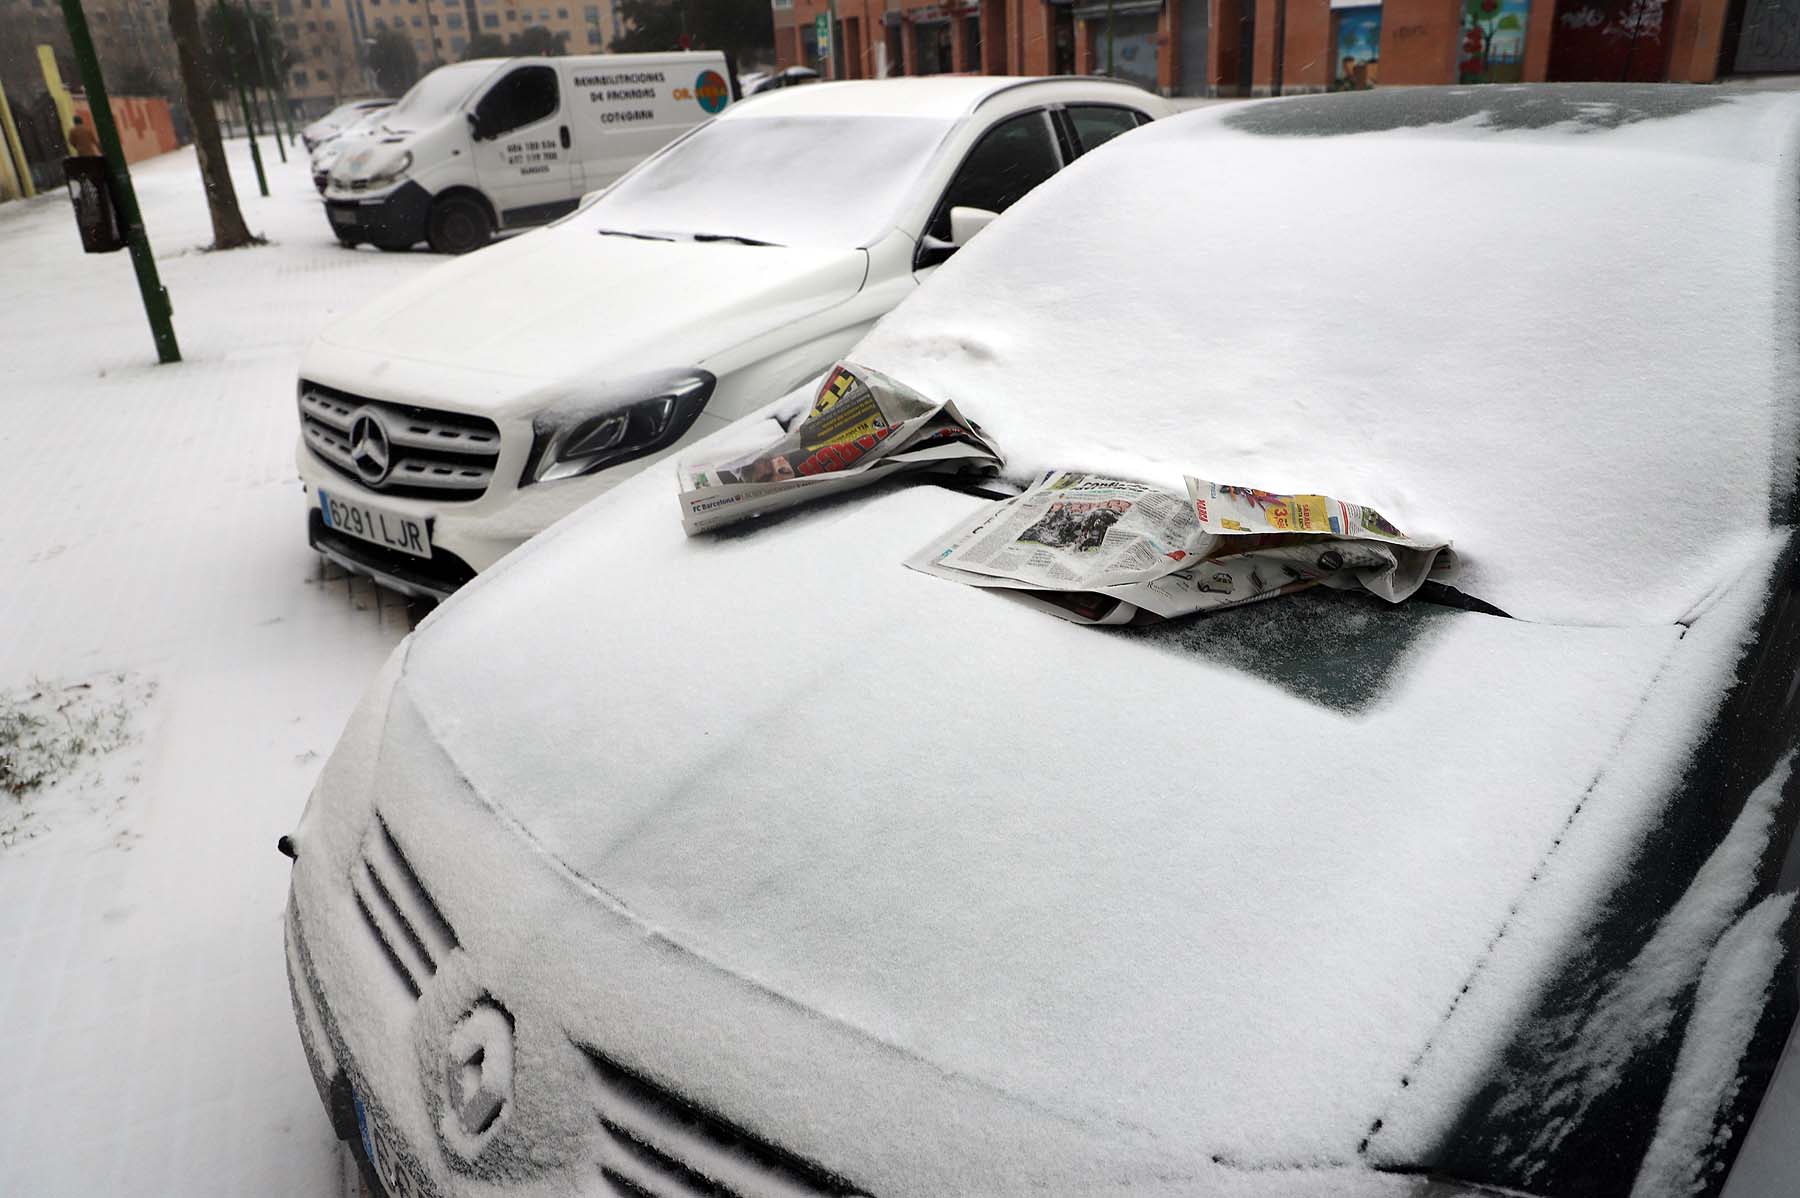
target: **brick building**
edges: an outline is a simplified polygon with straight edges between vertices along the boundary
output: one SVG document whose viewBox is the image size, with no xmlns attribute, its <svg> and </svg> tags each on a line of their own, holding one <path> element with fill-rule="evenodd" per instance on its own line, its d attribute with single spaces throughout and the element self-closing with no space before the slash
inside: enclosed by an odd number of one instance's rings
<svg viewBox="0 0 1800 1198">
<path fill-rule="evenodd" d="M 774 0 L 773 13 L 779 66 L 806 64 L 837 78 L 970 71 L 994 74 L 1109 73 L 1169 95 L 1265 95 L 1401 84 L 1611 80 L 1707 82 L 1728 75 L 1800 72 L 1800 0 L 1209 0 L 876 0 Z"/>
</svg>

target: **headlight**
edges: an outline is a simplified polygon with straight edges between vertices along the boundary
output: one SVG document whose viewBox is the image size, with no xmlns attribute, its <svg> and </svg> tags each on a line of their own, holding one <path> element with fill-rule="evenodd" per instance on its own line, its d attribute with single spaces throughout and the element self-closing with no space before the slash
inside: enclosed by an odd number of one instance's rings
<svg viewBox="0 0 1800 1198">
<path fill-rule="evenodd" d="M 412 164 L 413 157 L 410 151 L 404 151 L 400 156 L 387 166 L 380 168 L 363 182 L 366 187 L 379 187 L 395 182 L 404 177 Z"/>
<path fill-rule="evenodd" d="M 533 418 L 534 442 L 519 485 L 582 476 L 668 447 L 689 430 L 710 398 L 717 382 L 713 374 L 695 369 L 643 377 L 609 387 L 598 394 L 553 405 Z"/>
</svg>

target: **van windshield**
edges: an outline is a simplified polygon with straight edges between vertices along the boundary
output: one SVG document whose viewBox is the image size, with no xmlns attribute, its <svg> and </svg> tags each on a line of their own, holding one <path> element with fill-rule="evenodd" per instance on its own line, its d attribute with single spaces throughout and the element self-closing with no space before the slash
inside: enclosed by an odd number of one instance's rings
<svg viewBox="0 0 1800 1198">
<path fill-rule="evenodd" d="M 382 125 L 394 132 L 413 132 L 432 124 L 456 109 L 477 85 L 491 75 L 501 65 L 495 61 L 479 61 L 438 68 L 419 80 L 381 120 Z"/>
<path fill-rule="evenodd" d="M 895 222 L 899 207 L 955 122 L 935 117 L 831 115 L 740 117 L 712 122 L 620 181 L 573 220 L 597 231 L 674 238 L 720 239 L 821 248 L 853 248 L 870 244 Z"/>
</svg>

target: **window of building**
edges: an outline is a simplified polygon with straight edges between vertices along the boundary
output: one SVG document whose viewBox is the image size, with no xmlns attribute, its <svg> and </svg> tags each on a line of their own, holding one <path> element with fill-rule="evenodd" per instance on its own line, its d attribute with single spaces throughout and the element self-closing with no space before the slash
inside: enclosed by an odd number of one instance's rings
<svg viewBox="0 0 1800 1198">
<path fill-rule="evenodd" d="M 411 17 L 411 25 L 415 28 L 423 28 L 423 18 L 416 14 Z"/>
<path fill-rule="evenodd" d="M 463 19 L 460 14 L 453 13 L 446 17 L 446 23 L 450 29 L 461 29 Z"/>
<path fill-rule="evenodd" d="M 299 87 L 304 87 L 308 80 L 308 75 L 306 71 L 302 70 L 295 70 L 292 76 L 294 86 Z"/>
<path fill-rule="evenodd" d="M 310 20 L 306 22 L 306 28 L 309 33 L 316 33 L 318 30 L 318 22 L 314 20 Z"/>
<path fill-rule="evenodd" d="M 508 21 L 516 21 L 518 15 L 516 11 L 508 10 L 505 14 L 505 19 Z"/>
<path fill-rule="evenodd" d="M 590 46 L 600 46 L 602 41 L 600 29 L 596 26 L 590 26 L 587 31 L 587 39 Z"/>
<path fill-rule="evenodd" d="M 493 29 L 498 27 L 500 22 L 498 14 L 491 12 L 482 13 L 482 23 L 484 28 Z"/>
<path fill-rule="evenodd" d="M 557 9 L 557 19 L 567 20 L 569 16 L 569 10 L 565 8 L 561 8 Z"/>
<path fill-rule="evenodd" d="M 327 19 L 323 23 L 323 30 L 327 33 L 334 33 L 336 28 L 334 20 Z"/>
<path fill-rule="evenodd" d="M 293 11 L 293 4 L 292 0 L 278 0 L 277 9 L 278 13 L 282 15 L 291 15 Z"/>
<path fill-rule="evenodd" d="M 467 43 L 463 37 L 459 36 L 451 37 L 451 47 L 453 52 L 460 53 L 465 49 Z"/>
</svg>

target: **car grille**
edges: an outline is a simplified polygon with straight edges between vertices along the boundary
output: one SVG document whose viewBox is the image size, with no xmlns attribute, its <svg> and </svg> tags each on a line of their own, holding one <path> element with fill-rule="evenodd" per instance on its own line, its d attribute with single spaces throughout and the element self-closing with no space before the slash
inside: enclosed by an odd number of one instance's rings
<svg viewBox="0 0 1800 1198">
<path fill-rule="evenodd" d="M 363 486 L 382 493 L 451 501 L 469 501 L 480 497 L 490 485 L 501 447 L 498 426 L 484 418 L 371 400 L 303 381 L 299 393 L 299 413 L 303 437 L 309 449 L 332 469 Z M 390 443 L 390 470 L 382 482 L 372 483 L 358 473 L 351 454 L 351 431 L 357 417 L 364 412 L 378 417 Z"/>
<path fill-rule="evenodd" d="M 585 1049 L 596 1085 L 599 1121 L 603 1131 L 599 1164 L 603 1185 L 618 1198 L 814 1198 L 856 1195 L 856 1187 L 813 1163 L 762 1140 L 661 1087 L 590 1047 Z"/>
<path fill-rule="evenodd" d="M 400 977 L 416 999 L 447 955 L 459 946 L 453 931 L 408 863 L 383 819 L 377 814 L 364 838 L 361 854 L 352 862 L 350 878 L 352 889 L 362 915 Z"/>
</svg>

